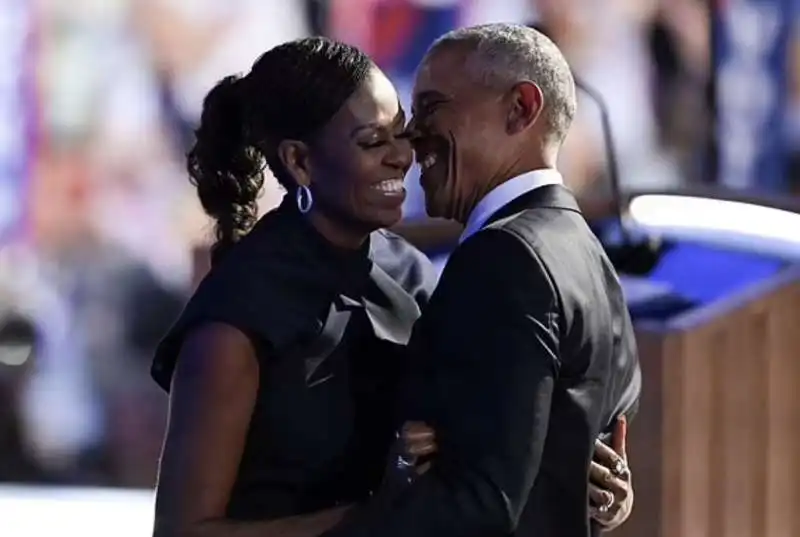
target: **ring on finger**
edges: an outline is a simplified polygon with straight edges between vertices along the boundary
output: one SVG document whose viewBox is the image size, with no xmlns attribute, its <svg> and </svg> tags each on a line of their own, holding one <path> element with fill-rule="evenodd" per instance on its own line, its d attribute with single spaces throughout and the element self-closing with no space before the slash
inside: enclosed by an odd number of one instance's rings
<svg viewBox="0 0 800 537">
<path fill-rule="evenodd" d="M 628 468 L 624 460 L 620 458 L 621 459 L 617 459 L 611 469 L 611 472 L 616 476 L 621 478 L 625 478 L 628 474 Z"/>
<path fill-rule="evenodd" d="M 608 513 L 614 503 L 614 499 L 613 495 L 608 495 L 608 500 L 603 504 L 598 507 L 598 509 L 599 513 L 604 514 Z"/>
</svg>

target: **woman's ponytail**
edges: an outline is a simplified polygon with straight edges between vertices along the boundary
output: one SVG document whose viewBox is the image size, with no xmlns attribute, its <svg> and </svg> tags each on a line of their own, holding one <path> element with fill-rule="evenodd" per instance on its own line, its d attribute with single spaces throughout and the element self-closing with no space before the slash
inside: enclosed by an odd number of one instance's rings
<svg viewBox="0 0 800 537">
<path fill-rule="evenodd" d="M 215 220 L 215 243 L 212 249 L 212 264 L 218 261 L 225 252 L 252 228 L 258 217 L 257 199 L 263 187 L 263 158 L 250 140 L 244 93 L 241 89 L 244 79 L 237 76 L 228 76 L 220 81 L 205 97 L 199 128 L 195 131 L 196 139 L 194 145 L 187 155 L 187 169 L 204 211 Z"/>
</svg>

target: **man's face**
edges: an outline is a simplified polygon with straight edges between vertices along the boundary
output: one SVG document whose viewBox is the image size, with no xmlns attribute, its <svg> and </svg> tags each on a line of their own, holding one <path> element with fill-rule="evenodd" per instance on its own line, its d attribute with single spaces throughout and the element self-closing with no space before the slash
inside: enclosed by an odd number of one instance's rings
<svg viewBox="0 0 800 537">
<path fill-rule="evenodd" d="M 508 161 L 509 148 L 507 142 L 507 112 L 502 92 L 475 84 L 465 72 L 466 52 L 456 47 L 447 47 L 434 53 L 425 59 L 417 74 L 413 95 L 413 119 L 410 128 L 414 134 L 414 149 L 422 171 L 421 182 L 426 198 L 426 210 L 430 216 L 455 219 L 463 223 L 476 203 L 487 191 L 493 177 L 503 173 L 501 164 Z"/>
</svg>

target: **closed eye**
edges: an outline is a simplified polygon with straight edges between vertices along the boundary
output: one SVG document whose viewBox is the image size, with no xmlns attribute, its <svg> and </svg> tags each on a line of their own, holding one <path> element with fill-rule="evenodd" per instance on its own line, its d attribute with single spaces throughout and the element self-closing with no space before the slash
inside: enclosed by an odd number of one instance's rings
<svg viewBox="0 0 800 537">
<path fill-rule="evenodd" d="M 434 115 L 442 105 L 449 101 L 443 99 L 442 100 L 432 101 L 428 101 L 418 107 L 418 109 L 413 112 L 414 117 L 418 118 L 422 121 L 430 118 L 430 116 Z"/>
<path fill-rule="evenodd" d="M 389 143 L 385 140 L 377 140 L 375 141 L 366 143 L 362 143 L 361 145 L 366 148 L 376 148 L 381 147 Z"/>
</svg>

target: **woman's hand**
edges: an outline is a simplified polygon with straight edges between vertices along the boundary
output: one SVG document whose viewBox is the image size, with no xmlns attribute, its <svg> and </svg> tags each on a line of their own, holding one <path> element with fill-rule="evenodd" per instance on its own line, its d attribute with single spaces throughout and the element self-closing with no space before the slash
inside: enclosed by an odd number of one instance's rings
<svg viewBox="0 0 800 537">
<path fill-rule="evenodd" d="M 430 467 L 430 461 L 420 462 L 420 458 L 433 454 L 437 451 L 435 433 L 432 428 L 421 422 L 406 422 L 397 434 L 397 438 L 391 448 L 387 458 L 387 464 L 382 485 L 378 491 L 378 495 L 385 498 L 391 498 L 405 490 L 416 477 L 425 473 Z"/>
<path fill-rule="evenodd" d="M 597 440 L 595 444 L 595 457 L 591 464 L 589 477 L 590 509 L 590 514 L 606 531 L 614 529 L 623 523 L 629 516 L 632 510 L 634 496 L 630 471 L 627 464 L 626 445 L 627 423 L 625 418 L 621 416 L 616 423 L 612 438 L 612 448 Z"/>
<path fill-rule="evenodd" d="M 590 466 L 590 514 L 605 530 L 611 530 L 622 524 L 629 516 L 632 510 L 634 495 L 630 471 L 627 464 L 626 446 L 627 420 L 622 416 L 616 423 L 612 438 L 612 446 L 607 446 L 598 440 L 595 445 L 595 457 Z M 420 476 L 430 468 L 430 461 L 418 465 L 419 458 L 434 454 L 438 451 L 435 431 L 423 422 L 407 422 L 402 428 L 396 449 L 407 462 L 414 465 L 415 472 Z"/>
<path fill-rule="evenodd" d="M 402 428 L 399 439 L 401 454 L 408 462 L 413 463 L 415 472 L 419 475 L 424 474 L 430 467 L 430 461 L 420 464 L 416 464 L 420 457 L 424 457 L 436 453 L 438 447 L 436 443 L 435 431 L 423 422 L 406 422 Z"/>
</svg>

